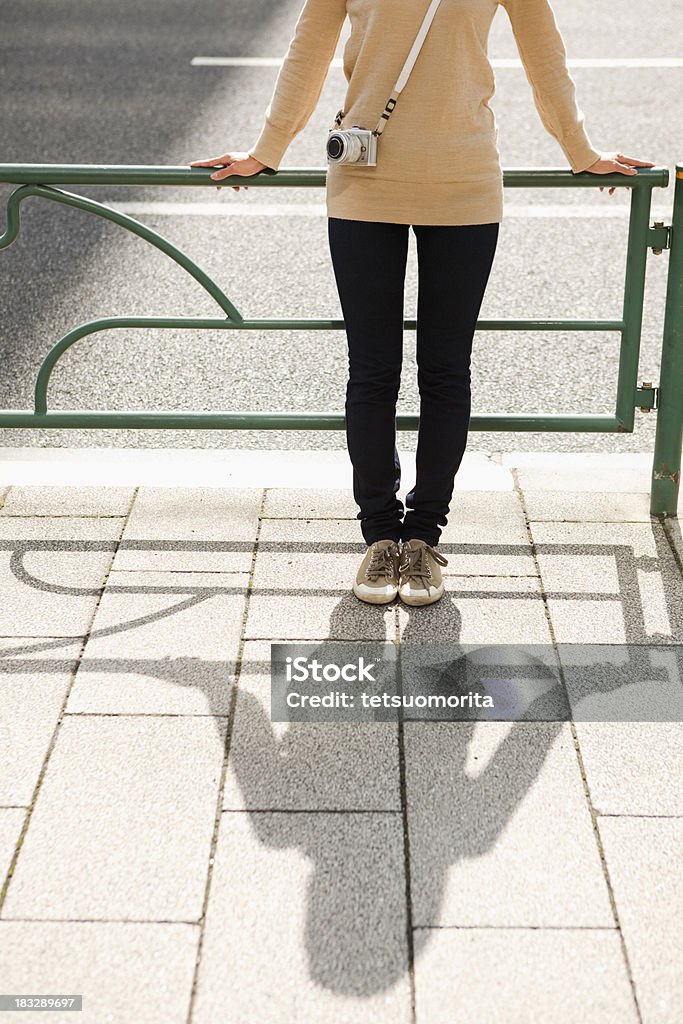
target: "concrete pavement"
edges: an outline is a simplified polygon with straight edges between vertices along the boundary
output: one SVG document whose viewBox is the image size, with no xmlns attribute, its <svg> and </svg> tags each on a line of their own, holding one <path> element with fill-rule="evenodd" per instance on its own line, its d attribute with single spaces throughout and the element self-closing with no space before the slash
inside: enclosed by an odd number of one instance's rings
<svg viewBox="0 0 683 1024">
<path fill-rule="evenodd" d="M 278 640 L 385 640 L 403 643 L 660 644 L 664 653 L 683 641 L 683 546 L 678 520 L 658 521 L 648 516 L 650 455 L 466 454 L 441 548 L 448 558 L 446 597 L 432 608 L 365 607 L 349 591 L 362 550 L 345 453 L 9 449 L 0 451 L 0 766 L 0 977 L 4 994 L 83 993 L 83 1022 L 334 1022 L 671 1024 L 680 1012 L 683 899 L 683 724 L 675 721 L 279 724 L 270 722 L 269 645 Z M 29 1024 L 39 1013 L 3 1016 Z M 413 455 L 405 454 L 407 486 Z"/>
</svg>

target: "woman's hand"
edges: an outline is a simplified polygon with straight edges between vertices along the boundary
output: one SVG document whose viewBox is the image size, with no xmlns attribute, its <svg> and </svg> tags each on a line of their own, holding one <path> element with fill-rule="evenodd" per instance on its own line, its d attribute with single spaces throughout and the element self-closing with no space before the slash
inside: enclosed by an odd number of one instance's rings
<svg viewBox="0 0 683 1024">
<path fill-rule="evenodd" d="M 267 166 L 245 152 L 227 153 L 213 158 L 191 162 L 190 166 L 210 167 L 219 166 L 225 168 L 212 173 L 211 178 L 217 181 L 233 175 L 248 176 L 256 174 Z M 242 186 L 233 186 L 234 190 L 239 191 Z M 243 187 L 248 191 L 248 186 Z M 219 185 L 217 189 L 224 187 Z"/>
<path fill-rule="evenodd" d="M 641 160 L 627 156 L 621 153 L 613 153 L 609 154 L 602 154 L 600 158 L 584 170 L 599 174 L 606 174 L 618 172 L 628 175 L 633 175 L 637 173 L 636 168 L 640 166 L 647 167 L 651 167 L 655 165 L 653 161 Z M 616 186 L 611 186 L 608 191 L 608 195 L 612 195 L 615 190 Z M 600 186 L 600 191 L 603 191 L 604 186 Z"/>
</svg>

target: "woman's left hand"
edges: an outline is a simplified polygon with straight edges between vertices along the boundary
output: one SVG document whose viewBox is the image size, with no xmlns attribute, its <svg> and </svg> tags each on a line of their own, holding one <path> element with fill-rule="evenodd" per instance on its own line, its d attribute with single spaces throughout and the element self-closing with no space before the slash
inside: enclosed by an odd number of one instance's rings
<svg viewBox="0 0 683 1024">
<path fill-rule="evenodd" d="M 637 173 L 636 168 L 640 166 L 645 167 L 650 167 L 655 166 L 654 161 L 642 160 L 619 153 L 612 153 L 608 154 L 602 154 L 600 158 L 584 170 L 598 174 L 608 174 L 618 172 L 628 175 L 632 175 Z M 608 191 L 611 196 L 615 190 L 616 186 L 611 186 Z M 603 191 L 604 186 L 600 186 L 600 191 Z"/>
</svg>

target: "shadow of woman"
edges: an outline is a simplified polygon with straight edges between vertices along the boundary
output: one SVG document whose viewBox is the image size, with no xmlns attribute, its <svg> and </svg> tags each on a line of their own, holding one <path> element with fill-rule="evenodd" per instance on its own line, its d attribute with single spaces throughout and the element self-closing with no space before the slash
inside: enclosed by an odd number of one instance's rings
<svg viewBox="0 0 683 1024">
<path fill-rule="evenodd" d="M 499 728 L 502 738 L 484 770 L 473 779 L 465 768 L 476 722 L 291 722 L 279 737 L 264 707 L 266 694 L 250 689 L 249 675 L 264 677 L 271 665 L 247 660 L 240 680 L 229 765 L 259 841 L 271 848 L 299 848 L 313 865 L 307 892 L 305 939 L 309 975 L 317 984 L 338 993 L 363 998 L 388 990 L 406 974 L 413 958 L 428 943 L 431 932 L 412 926 L 437 923 L 448 871 L 463 858 L 477 858 L 491 849 L 541 770 L 548 753 L 562 726 L 562 721 L 478 723 L 480 728 Z M 447 595 L 439 604 L 439 634 L 457 650 L 462 620 L 455 601 Z M 347 636 L 348 596 L 332 612 L 326 645 Z M 411 630 L 409 620 L 401 643 L 410 643 Z M 416 609 L 412 616 L 431 615 L 434 609 Z"/>
</svg>

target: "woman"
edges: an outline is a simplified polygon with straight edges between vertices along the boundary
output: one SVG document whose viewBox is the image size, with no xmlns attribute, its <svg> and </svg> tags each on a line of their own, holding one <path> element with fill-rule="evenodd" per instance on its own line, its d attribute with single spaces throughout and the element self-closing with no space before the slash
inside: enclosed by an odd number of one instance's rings
<svg viewBox="0 0 683 1024">
<path fill-rule="evenodd" d="M 494 257 L 503 210 L 503 187 L 495 117 L 489 104 L 496 82 L 486 53 L 489 29 L 499 4 L 506 9 L 542 124 L 559 143 L 573 172 L 637 174 L 637 166 L 654 166 L 653 162 L 596 150 L 588 137 L 566 62 L 566 51 L 549 0 L 442 0 L 409 78 L 377 142 L 377 166 L 346 163 L 329 165 L 327 176 L 328 239 L 348 340 L 349 368 L 345 410 L 346 434 L 362 533 L 368 546 L 352 588 L 359 600 L 382 605 L 398 596 L 409 605 L 431 604 L 444 594 L 441 568 L 448 562 L 436 548 L 450 508 L 455 476 L 466 447 L 470 410 L 470 360 L 474 331 Z M 348 86 L 339 127 L 375 128 L 421 25 L 431 0 L 306 0 L 275 85 L 260 135 L 250 150 L 192 162 L 192 166 L 223 166 L 210 177 L 250 176 L 268 167 L 277 170 L 291 141 L 305 126 L 317 105 L 347 14 L 352 26 L 342 59 Z M 404 504 L 398 499 L 400 467 L 396 446 L 395 415 L 402 361 L 404 280 L 410 226 L 416 235 L 418 262 L 417 355 L 420 410 L 415 483 Z"/>
</svg>

